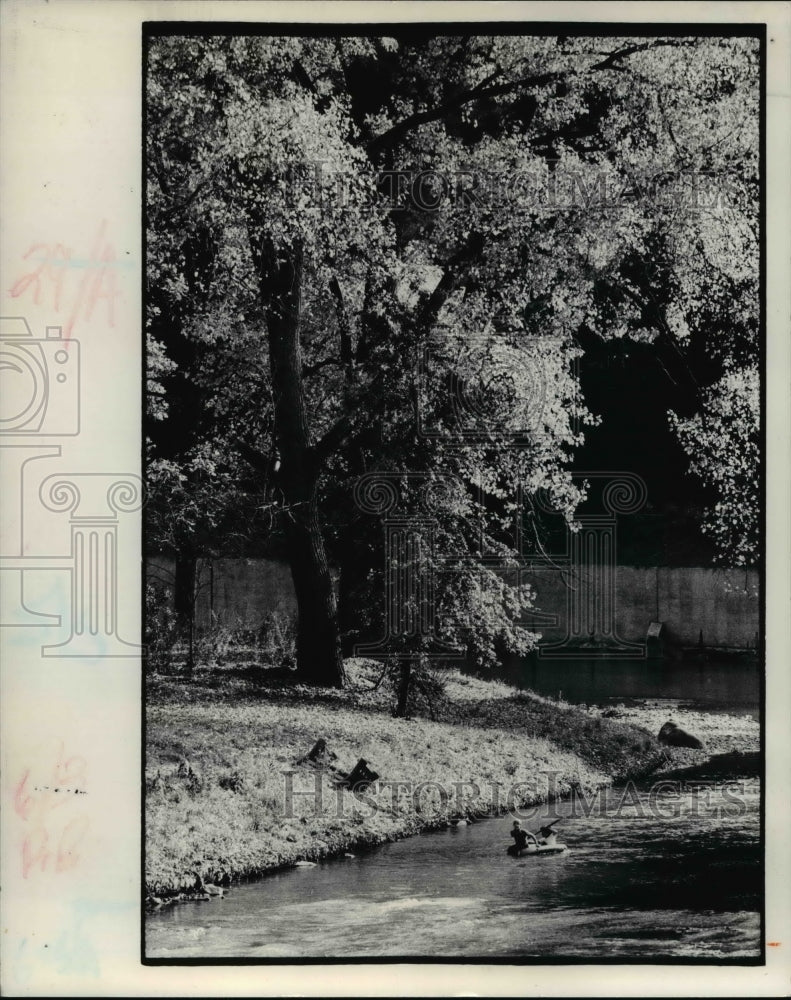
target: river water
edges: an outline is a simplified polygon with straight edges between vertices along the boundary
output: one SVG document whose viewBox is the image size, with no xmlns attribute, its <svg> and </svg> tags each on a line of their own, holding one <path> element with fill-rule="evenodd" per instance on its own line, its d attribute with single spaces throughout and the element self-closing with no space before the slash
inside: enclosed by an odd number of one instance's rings
<svg viewBox="0 0 791 1000">
<path fill-rule="evenodd" d="M 405 957 L 486 959 L 490 958 L 620 960 L 751 959 L 760 955 L 761 858 L 759 844 L 759 785 L 757 779 L 739 779 L 728 783 L 687 785 L 676 782 L 658 788 L 646 783 L 607 790 L 585 803 L 567 801 L 544 807 L 540 817 L 524 815 L 523 824 L 535 830 L 546 814 L 563 817 L 557 829 L 570 850 L 563 855 L 513 859 L 505 854 L 511 817 L 497 818 L 388 844 L 361 856 L 275 873 L 257 881 L 232 888 L 226 899 L 178 905 L 147 917 L 146 954 L 153 958 L 243 958 L 248 959 Z"/>
<path fill-rule="evenodd" d="M 669 708 L 677 706 L 710 712 L 750 716 L 759 720 L 761 667 L 755 662 L 635 660 L 531 659 L 517 660 L 497 668 L 498 676 L 519 688 L 527 688 L 549 697 L 561 697 L 568 702 L 607 705 L 638 699 L 666 702 Z"/>
</svg>

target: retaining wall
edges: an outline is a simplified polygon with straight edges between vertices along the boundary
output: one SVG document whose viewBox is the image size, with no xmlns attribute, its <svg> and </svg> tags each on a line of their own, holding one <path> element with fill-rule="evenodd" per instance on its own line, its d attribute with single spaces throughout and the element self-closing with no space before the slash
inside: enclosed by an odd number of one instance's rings
<svg viewBox="0 0 791 1000">
<path fill-rule="evenodd" d="M 664 622 L 666 640 L 684 645 L 696 644 L 702 631 L 705 644 L 738 648 L 753 647 L 759 627 L 758 575 L 756 571 L 712 569 L 696 567 L 658 567 L 642 568 L 619 566 L 615 568 L 613 614 L 618 638 L 629 641 L 643 641 L 651 621 Z M 210 624 L 213 615 L 221 621 L 255 629 L 270 612 L 294 613 L 296 606 L 289 566 L 270 559 L 222 559 L 200 561 L 198 568 L 197 621 L 200 628 Z M 570 590 L 576 582 L 560 569 L 543 569 L 524 576 L 535 588 L 537 613 L 525 622 L 550 641 L 564 638 L 570 605 Z M 147 578 L 172 585 L 174 563 L 158 556 L 147 559 Z"/>
</svg>

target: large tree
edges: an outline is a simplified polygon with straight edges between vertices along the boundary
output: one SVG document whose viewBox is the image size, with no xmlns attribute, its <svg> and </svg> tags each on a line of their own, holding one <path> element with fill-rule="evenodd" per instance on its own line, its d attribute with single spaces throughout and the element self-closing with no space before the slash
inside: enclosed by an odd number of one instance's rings
<svg viewBox="0 0 791 1000">
<path fill-rule="evenodd" d="M 480 552 L 514 553 L 505 528 L 513 513 L 515 484 L 529 497 L 544 489 L 571 523 L 579 496 L 568 467 L 587 414 L 571 367 L 584 335 L 655 341 L 683 355 L 719 322 L 729 366 L 740 362 L 728 345 L 727 303 L 737 296 L 740 333 L 756 329 L 757 42 L 749 38 L 669 38 L 447 37 L 406 29 L 398 38 L 155 37 L 149 41 L 147 95 L 150 334 L 178 364 L 178 345 L 206 345 L 224 359 L 210 371 L 240 387 L 238 415 L 219 411 L 213 438 L 255 468 L 263 498 L 276 497 L 299 606 L 298 669 L 306 679 L 338 685 L 343 681 L 342 650 L 327 544 L 352 576 L 373 561 L 373 549 L 350 505 L 351 487 L 364 471 L 421 472 L 460 488 L 433 493 L 440 550 L 467 555 L 441 594 L 448 636 L 467 639 L 490 659 L 498 638 L 523 652 L 533 639 L 517 622 L 529 596 L 507 587 Z M 415 357 L 431 357 L 424 381 L 416 377 Z M 503 447 L 504 436 L 517 429 L 520 448 Z M 417 411 L 433 428 L 430 437 L 418 432 Z M 206 381 L 206 361 L 193 369 Z M 734 265 L 733 233 L 741 240 Z M 485 431 L 468 434 L 470 419 Z"/>
</svg>

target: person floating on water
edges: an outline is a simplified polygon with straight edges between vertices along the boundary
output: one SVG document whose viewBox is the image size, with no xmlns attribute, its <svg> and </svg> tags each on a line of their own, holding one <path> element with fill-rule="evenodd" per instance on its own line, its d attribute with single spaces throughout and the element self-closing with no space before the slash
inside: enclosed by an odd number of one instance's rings
<svg viewBox="0 0 791 1000">
<path fill-rule="evenodd" d="M 514 844 L 510 845 L 507 850 L 510 855 L 519 856 L 520 852 L 530 846 L 538 847 L 538 842 L 537 837 L 531 832 L 523 829 L 519 820 L 515 820 L 509 834 L 514 840 Z"/>
<path fill-rule="evenodd" d="M 538 843 L 548 846 L 555 846 L 557 843 L 557 837 L 553 827 L 559 820 L 558 818 L 551 823 L 544 826 L 540 827 L 539 831 L 541 839 Z"/>
<path fill-rule="evenodd" d="M 515 820 L 509 835 L 514 839 L 514 844 L 511 849 L 515 852 L 517 852 L 527 847 L 528 832 L 521 828 L 521 823 L 519 820 Z"/>
<path fill-rule="evenodd" d="M 533 833 L 523 829 L 519 820 L 515 820 L 510 831 L 510 835 L 515 842 L 507 848 L 507 853 L 518 857 L 521 852 L 530 846 L 537 848 L 545 846 L 550 847 L 560 847 L 561 851 L 565 849 L 565 844 L 560 846 L 553 828 L 559 819 L 539 828 L 540 837 Z"/>
</svg>

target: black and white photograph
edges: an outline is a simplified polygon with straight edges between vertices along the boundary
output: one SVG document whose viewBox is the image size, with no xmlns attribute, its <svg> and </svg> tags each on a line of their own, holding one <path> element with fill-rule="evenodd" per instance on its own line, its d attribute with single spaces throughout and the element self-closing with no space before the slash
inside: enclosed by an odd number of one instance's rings
<svg viewBox="0 0 791 1000">
<path fill-rule="evenodd" d="M 791 703 L 791 279 L 791 5 L 784 0 L 577 3 L 569 0 L 5 0 L 0 22 L 0 993 L 14 997 L 187 996 L 784 996 L 789 992 Z"/>
<path fill-rule="evenodd" d="M 761 965 L 768 949 L 764 925 L 764 767 L 766 378 L 764 209 L 766 24 L 479 22 L 366 24 L 150 21 L 142 25 L 144 424 L 143 964 L 461 963 Z"/>
</svg>

